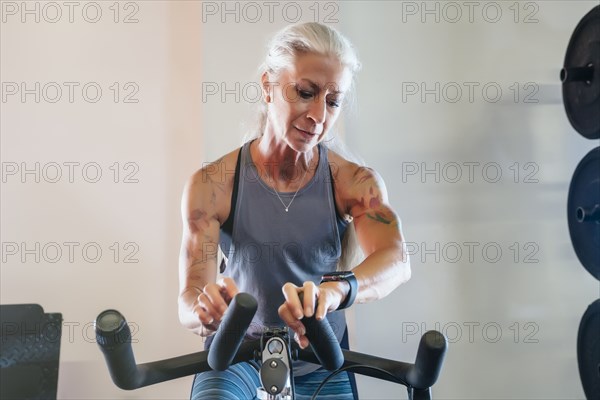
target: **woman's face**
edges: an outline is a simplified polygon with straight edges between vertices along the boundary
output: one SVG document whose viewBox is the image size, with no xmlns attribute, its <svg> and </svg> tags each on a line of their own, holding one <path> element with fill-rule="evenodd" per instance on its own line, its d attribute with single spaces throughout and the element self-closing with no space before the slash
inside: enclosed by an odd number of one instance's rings
<svg viewBox="0 0 600 400">
<path fill-rule="evenodd" d="M 341 64 L 335 56 L 326 56 L 314 53 L 306 53 L 298 56 L 293 66 L 281 72 L 275 81 L 269 82 L 266 72 L 262 78 L 263 84 L 268 90 L 267 94 L 271 96 L 271 101 L 268 105 L 268 115 L 269 127 L 275 136 L 283 140 L 293 149 L 300 152 L 307 152 L 323 139 L 325 135 L 334 124 L 339 115 L 344 96 L 347 92 L 351 83 L 351 72 Z"/>
</svg>

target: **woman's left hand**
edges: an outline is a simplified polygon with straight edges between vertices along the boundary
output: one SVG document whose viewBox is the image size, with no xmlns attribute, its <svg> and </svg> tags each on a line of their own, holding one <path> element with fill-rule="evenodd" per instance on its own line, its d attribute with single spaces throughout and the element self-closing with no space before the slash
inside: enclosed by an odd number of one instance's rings
<svg viewBox="0 0 600 400">
<path fill-rule="evenodd" d="M 347 294 L 350 286 L 345 282 L 326 282 L 318 286 L 313 281 L 306 281 L 301 288 L 289 282 L 281 288 L 286 300 L 279 308 L 278 311 L 280 317 L 295 333 L 294 338 L 301 348 L 306 348 L 309 343 L 306 333 L 306 329 L 304 325 L 301 321 L 302 318 L 315 316 L 317 320 L 322 320 L 328 312 L 335 311 L 339 306 Z M 300 299 L 300 293 L 303 293 L 303 304 Z"/>
</svg>

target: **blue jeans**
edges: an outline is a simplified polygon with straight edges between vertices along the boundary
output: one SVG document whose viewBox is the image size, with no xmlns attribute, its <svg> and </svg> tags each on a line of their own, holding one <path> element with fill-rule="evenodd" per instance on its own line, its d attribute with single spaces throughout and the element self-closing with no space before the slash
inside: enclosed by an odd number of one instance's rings
<svg viewBox="0 0 600 400">
<path fill-rule="evenodd" d="M 261 386 L 258 372 L 259 364 L 253 361 L 234 364 L 225 371 L 208 371 L 197 374 L 194 379 L 191 396 L 191 400 L 252 400 L 257 399 L 257 388 Z M 316 399 L 345 400 L 354 400 L 352 390 L 347 372 L 342 372 L 327 382 Z M 310 400 L 316 389 L 331 372 L 321 368 L 311 373 L 294 378 L 295 391 L 297 400 Z"/>
</svg>

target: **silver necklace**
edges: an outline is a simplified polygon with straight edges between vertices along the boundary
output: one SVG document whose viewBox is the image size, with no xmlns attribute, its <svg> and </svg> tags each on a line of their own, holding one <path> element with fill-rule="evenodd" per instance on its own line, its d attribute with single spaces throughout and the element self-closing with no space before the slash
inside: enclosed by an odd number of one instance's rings
<svg viewBox="0 0 600 400">
<path fill-rule="evenodd" d="M 294 200 L 303 183 L 308 171 L 308 167 L 305 172 L 298 188 L 294 194 L 291 200 L 287 206 L 285 204 L 275 188 L 272 188 L 273 191 L 276 195 L 284 207 L 286 212 L 288 212 L 289 208 Z M 276 186 L 274 182 L 270 176 L 269 175 L 269 179 L 272 183 L 274 187 Z"/>
</svg>

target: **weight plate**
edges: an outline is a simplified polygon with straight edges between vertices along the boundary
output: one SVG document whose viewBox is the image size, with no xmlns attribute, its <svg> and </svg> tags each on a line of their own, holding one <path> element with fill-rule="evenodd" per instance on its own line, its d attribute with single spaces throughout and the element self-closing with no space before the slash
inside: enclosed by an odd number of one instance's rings
<svg viewBox="0 0 600 400">
<path fill-rule="evenodd" d="M 596 147 L 583 158 L 576 168 L 569 188 L 567 210 L 568 223 L 571 240 L 578 258 L 582 264 L 596 279 L 600 280 L 600 147 Z"/>
<path fill-rule="evenodd" d="M 600 399 L 600 298 L 589 305 L 581 320 L 578 331 L 577 348 L 578 363 L 579 371 L 585 395 L 588 400 L 596 399 Z"/>
<path fill-rule="evenodd" d="M 566 113 L 572 126 L 583 136 L 590 139 L 600 139 L 600 6 L 596 6 L 579 22 L 572 35 L 565 55 L 564 66 L 560 74 L 562 85 L 563 101 Z"/>
</svg>

